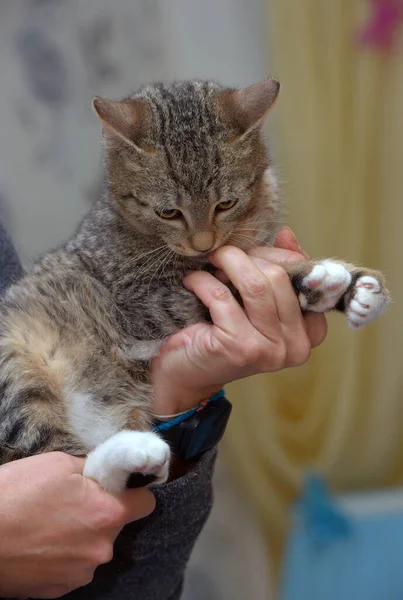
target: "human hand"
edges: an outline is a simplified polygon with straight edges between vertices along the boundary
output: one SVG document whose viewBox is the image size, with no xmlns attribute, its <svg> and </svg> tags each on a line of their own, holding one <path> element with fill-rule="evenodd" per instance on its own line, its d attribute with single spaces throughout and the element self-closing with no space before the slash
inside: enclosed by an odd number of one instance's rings
<svg viewBox="0 0 403 600">
<path fill-rule="evenodd" d="M 322 314 L 312 313 L 302 315 L 299 303 L 286 272 L 280 267 L 279 263 L 306 260 L 306 256 L 299 246 L 290 230 L 286 228 L 279 233 L 274 248 L 261 247 L 250 250 L 248 254 L 237 248 L 227 246 L 219 249 L 211 255 L 210 260 L 219 270 L 215 276 L 202 271 L 192 273 L 183 280 L 186 288 L 194 292 L 209 309 L 214 324 L 201 323 L 185 329 L 172 336 L 162 348 L 159 356 L 154 359 L 152 369 L 154 392 L 154 414 L 167 415 L 187 410 L 219 390 L 228 382 L 263 372 L 272 372 L 301 365 L 310 357 L 311 349 L 322 343 L 326 334 L 326 319 Z M 224 282 L 230 280 L 242 295 L 245 311 L 238 303 Z"/>
<path fill-rule="evenodd" d="M 149 489 L 130 489 L 119 495 L 109 494 L 93 481 L 81 476 L 84 460 L 57 452 L 38 455 L 6 464 L 0 467 L 0 596 L 18 598 L 30 596 L 37 598 L 56 598 L 90 582 L 97 566 L 110 561 L 113 553 L 113 543 L 122 527 L 127 523 L 148 516 L 155 509 L 155 498 Z"/>
</svg>

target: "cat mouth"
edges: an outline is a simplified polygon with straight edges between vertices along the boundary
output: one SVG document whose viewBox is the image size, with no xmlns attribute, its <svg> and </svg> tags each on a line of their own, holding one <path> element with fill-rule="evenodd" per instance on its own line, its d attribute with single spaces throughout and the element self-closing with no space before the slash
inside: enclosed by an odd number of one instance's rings
<svg viewBox="0 0 403 600">
<path fill-rule="evenodd" d="M 198 262 L 204 262 L 208 261 L 208 255 L 214 250 L 212 250 L 208 252 L 198 252 L 190 253 L 186 252 L 176 251 L 177 255 L 178 255 L 183 258 Z"/>
<path fill-rule="evenodd" d="M 234 233 L 229 233 L 227 236 L 216 241 L 212 247 L 205 250 L 198 250 L 190 246 L 179 248 L 181 247 L 172 248 L 175 252 L 177 254 L 183 257 L 189 258 L 193 260 L 197 260 L 204 261 L 208 260 L 208 256 L 217 250 L 221 247 L 225 245 L 230 245 L 240 247 L 242 247 L 242 245 L 235 234 L 234 240 L 233 237 Z M 256 244 L 248 244 L 251 246 Z"/>
<path fill-rule="evenodd" d="M 217 250 L 217 249 L 225 244 L 225 242 L 216 243 L 216 244 L 207 250 L 200 251 L 193 248 L 179 249 L 181 248 L 175 248 L 174 251 L 181 256 L 193 259 L 202 259 L 206 260 L 208 257 L 208 255 Z"/>
</svg>

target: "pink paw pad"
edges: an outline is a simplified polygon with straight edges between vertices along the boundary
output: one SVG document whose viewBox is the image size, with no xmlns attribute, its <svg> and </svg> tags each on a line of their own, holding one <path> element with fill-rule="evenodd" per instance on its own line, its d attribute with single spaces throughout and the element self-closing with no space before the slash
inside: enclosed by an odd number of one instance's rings
<svg viewBox="0 0 403 600">
<path fill-rule="evenodd" d="M 380 290 L 380 285 L 378 281 L 374 278 L 369 276 L 363 276 L 358 279 L 355 285 L 355 288 L 365 288 L 369 290 L 374 290 L 375 292 L 379 292 Z"/>
<path fill-rule="evenodd" d="M 308 287 L 312 289 L 318 288 L 323 282 L 325 278 L 327 273 L 325 268 L 321 265 L 316 265 L 308 276 L 305 278 L 304 283 Z"/>
<path fill-rule="evenodd" d="M 301 306 L 305 308 L 309 305 L 311 310 L 315 312 L 326 312 L 335 307 L 340 298 L 346 291 L 351 282 L 351 275 L 345 267 L 341 264 L 331 260 L 326 260 L 313 266 L 312 272 L 303 279 L 303 286 L 316 291 L 320 292 L 318 300 L 314 304 L 310 303 L 301 291 L 299 298 Z"/>
</svg>

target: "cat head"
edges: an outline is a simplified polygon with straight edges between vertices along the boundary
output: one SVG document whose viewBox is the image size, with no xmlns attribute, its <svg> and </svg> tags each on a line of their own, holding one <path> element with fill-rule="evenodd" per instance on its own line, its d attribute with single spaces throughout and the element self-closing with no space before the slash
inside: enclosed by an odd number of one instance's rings
<svg viewBox="0 0 403 600">
<path fill-rule="evenodd" d="M 114 203 L 121 214 L 139 234 L 151 237 L 158 244 L 165 244 L 176 253 L 185 256 L 202 256 L 227 242 L 246 249 L 268 238 L 276 218 L 276 204 L 274 182 L 267 151 L 262 134 L 262 124 L 267 113 L 276 100 L 280 86 L 277 81 L 270 79 L 242 90 L 224 88 L 213 82 L 189 81 L 145 86 L 132 96 L 120 102 L 97 98 L 93 102 L 93 106 L 102 123 L 105 146 L 106 175 L 110 201 Z"/>
</svg>

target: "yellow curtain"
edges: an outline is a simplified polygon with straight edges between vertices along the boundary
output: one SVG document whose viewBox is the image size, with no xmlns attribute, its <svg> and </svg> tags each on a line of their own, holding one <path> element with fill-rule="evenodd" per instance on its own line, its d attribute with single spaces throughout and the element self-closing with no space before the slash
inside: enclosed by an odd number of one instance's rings
<svg viewBox="0 0 403 600">
<path fill-rule="evenodd" d="M 330 315 L 328 339 L 304 367 L 274 375 L 262 376 L 231 385 L 230 395 L 235 405 L 227 445 L 232 463 L 244 486 L 256 504 L 272 555 L 278 566 L 287 525 L 288 510 L 300 487 L 302 475 L 311 467 L 321 470 L 336 489 L 371 487 L 392 484 L 403 480 L 403 269 L 401 263 L 403 245 L 403 35 L 399 37 L 394 53 L 386 56 L 376 49 L 360 47 L 354 43 L 353 32 L 369 18 L 371 3 L 364 0 L 269 0 L 270 72 L 282 81 L 283 87 L 272 117 L 271 127 L 287 210 L 286 220 L 296 233 L 302 246 L 313 257 L 338 257 L 384 270 L 395 302 L 388 315 L 360 332 L 349 331 L 341 315 Z"/>
</svg>

